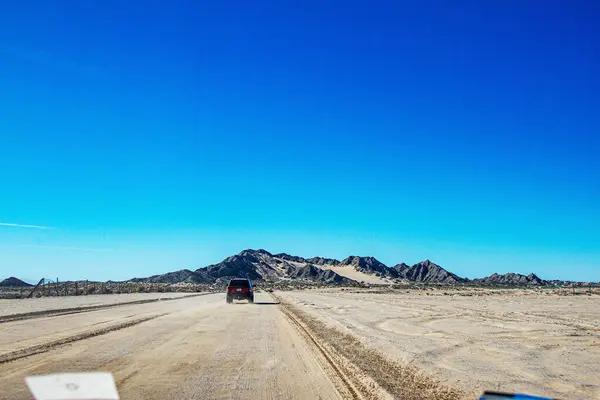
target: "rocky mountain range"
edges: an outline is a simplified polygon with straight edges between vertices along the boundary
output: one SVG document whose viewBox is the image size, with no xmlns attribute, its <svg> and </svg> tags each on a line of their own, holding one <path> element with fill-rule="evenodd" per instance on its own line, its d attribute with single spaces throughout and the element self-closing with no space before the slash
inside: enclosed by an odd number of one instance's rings
<svg viewBox="0 0 600 400">
<path fill-rule="evenodd" d="M 476 284 L 503 285 L 547 285 L 550 283 L 541 279 L 536 275 L 532 273 L 526 276 L 521 274 L 515 273 L 508 273 L 500 275 L 500 274 L 495 273 L 487 277 L 475 279 L 471 281 Z"/>
<path fill-rule="evenodd" d="M 462 278 L 444 269 L 438 265 L 428 260 L 426 260 L 416 264 L 411 267 L 404 263 L 397 265 L 393 267 L 398 273 L 400 277 L 407 279 L 411 281 L 434 283 L 443 283 L 447 284 L 462 283 L 468 282 L 467 278 Z"/>
<path fill-rule="evenodd" d="M 167 283 L 196 283 L 223 283 L 234 277 L 245 277 L 260 282 L 282 282 L 286 281 L 329 284 L 358 284 L 361 276 L 369 275 L 378 277 L 385 283 L 417 282 L 439 284 L 462 284 L 471 283 L 481 285 L 552 285 L 558 282 L 542 280 L 534 274 L 524 275 L 514 273 L 496 274 L 483 278 L 471 280 L 459 276 L 428 260 L 423 261 L 411 266 L 404 263 L 389 267 L 372 257 L 351 256 L 341 261 L 322 257 L 305 258 L 284 253 L 272 254 L 265 250 L 257 250 L 247 249 L 218 263 L 194 271 L 186 269 L 146 278 L 137 278 L 130 280 L 136 282 Z M 348 270 L 356 271 L 359 275 L 346 276 Z"/>
<path fill-rule="evenodd" d="M 272 254 L 265 250 L 248 249 L 229 257 L 218 263 L 194 270 L 184 269 L 143 278 L 132 278 L 129 282 L 163 283 L 170 284 L 222 284 L 235 277 L 246 277 L 258 282 L 269 283 L 279 283 L 283 282 L 356 285 L 364 281 L 374 281 L 386 284 L 416 283 L 447 284 L 501 285 L 512 286 L 543 286 L 588 285 L 588 282 L 576 282 L 557 280 L 543 280 L 534 274 L 524 275 L 516 273 L 496 274 L 471 280 L 457 275 L 428 260 L 423 261 L 411 266 L 405 263 L 399 263 L 392 267 L 388 267 L 373 257 L 350 256 L 341 261 L 330 258 L 319 257 L 305 258 L 284 253 Z M 0 287 L 22 287 L 31 285 L 13 276 L 0 282 Z"/>
</svg>

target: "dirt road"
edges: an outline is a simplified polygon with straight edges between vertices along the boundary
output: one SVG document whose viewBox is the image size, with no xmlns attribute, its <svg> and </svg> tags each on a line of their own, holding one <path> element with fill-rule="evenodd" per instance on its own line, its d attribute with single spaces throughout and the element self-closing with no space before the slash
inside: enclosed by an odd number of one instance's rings
<svg viewBox="0 0 600 400">
<path fill-rule="evenodd" d="M 3 316 L 14 314 L 19 314 L 48 311 L 55 309 L 112 305 L 121 303 L 150 301 L 154 300 L 169 299 L 189 296 L 193 293 L 141 293 L 119 294 L 109 294 L 80 296 L 58 297 L 46 297 L 27 299 L 24 301 L 0 299 L 0 314 Z"/>
<path fill-rule="evenodd" d="M 24 385 L 24 377 L 29 375 L 73 371 L 109 371 L 113 373 L 122 399 L 206 399 L 229 398 L 252 399 L 338 399 L 340 395 L 318 360 L 318 356 L 292 326 L 267 294 L 257 292 L 254 306 L 243 302 L 227 306 L 222 293 L 153 303 L 123 306 L 73 314 L 0 323 L 0 399 L 31 399 Z"/>
</svg>

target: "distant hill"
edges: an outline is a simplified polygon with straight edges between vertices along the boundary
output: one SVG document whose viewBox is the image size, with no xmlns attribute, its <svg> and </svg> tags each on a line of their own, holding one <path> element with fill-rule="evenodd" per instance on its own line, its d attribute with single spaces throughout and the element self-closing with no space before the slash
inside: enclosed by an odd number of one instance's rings
<svg viewBox="0 0 600 400">
<path fill-rule="evenodd" d="M 515 273 L 508 273 L 500 275 L 500 274 L 495 273 L 485 278 L 474 279 L 472 282 L 474 283 L 488 285 L 544 285 L 549 284 L 532 273 L 526 276 L 521 274 Z"/>
<path fill-rule="evenodd" d="M 406 264 L 402 263 L 393 267 L 398 273 L 400 277 L 404 278 L 410 281 L 420 282 L 452 284 L 457 283 L 465 283 L 469 280 L 460 277 L 448 271 L 436 264 L 428 260 L 425 260 L 410 267 Z"/>
<path fill-rule="evenodd" d="M 34 286 L 21 280 L 15 277 L 10 277 L 0 282 L 0 287 L 31 287 Z"/>
<path fill-rule="evenodd" d="M 195 284 L 204 283 L 199 275 L 194 272 L 187 269 L 183 269 L 178 271 L 157 275 L 145 278 L 136 278 L 129 280 L 132 282 L 164 283 L 174 284 L 177 283 L 191 283 Z"/>
<path fill-rule="evenodd" d="M 282 253 L 274 254 L 262 249 L 246 249 L 217 263 L 194 270 L 185 269 L 144 278 L 133 278 L 131 282 L 211 284 L 225 282 L 234 277 L 244 277 L 260 282 L 293 282 L 297 281 L 333 284 L 356 284 L 361 281 L 383 284 L 406 282 L 441 284 L 461 284 L 470 283 L 480 285 L 560 285 L 571 284 L 567 281 L 544 281 L 534 274 L 524 275 L 515 273 L 501 274 L 493 274 L 487 277 L 471 280 L 457 275 L 428 260 L 410 266 L 402 262 L 392 267 L 387 266 L 373 257 L 350 256 L 341 261 L 330 258 L 318 257 L 306 258 Z M 19 280 L 22 284 L 29 285 Z"/>
</svg>

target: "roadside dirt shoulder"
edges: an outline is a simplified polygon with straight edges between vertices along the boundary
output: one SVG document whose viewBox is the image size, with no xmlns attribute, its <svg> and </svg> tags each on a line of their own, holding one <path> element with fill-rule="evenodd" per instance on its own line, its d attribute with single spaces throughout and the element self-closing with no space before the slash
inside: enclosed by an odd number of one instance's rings
<svg viewBox="0 0 600 400">
<path fill-rule="evenodd" d="M 274 298 L 280 302 L 281 309 L 303 335 L 318 348 L 335 374 L 343 381 L 347 392 L 354 398 L 374 399 L 391 398 L 399 398 L 409 400 L 455 400 L 468 398 L 467 394 L 459 390 L 447 386 L 422 371 L 414 365 L 410 364 L 405 365 L 392 361 L 377 351 L 366 347 L 354 336 L 331 327 L 305 313 L 275 293 Z"/>
</svg>

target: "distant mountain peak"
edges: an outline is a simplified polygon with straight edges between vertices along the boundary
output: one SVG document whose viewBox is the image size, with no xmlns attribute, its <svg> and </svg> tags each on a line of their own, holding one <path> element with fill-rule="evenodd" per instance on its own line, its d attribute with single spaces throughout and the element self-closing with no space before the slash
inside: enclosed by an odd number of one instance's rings
<svg viewBox="0 0 600 400">
<path fill-rule="evenodd" d="M 375 258 L 370 256 L 365 257 L 357 256 L 350 256 L 343 260 L 338 264 L 341 266 L 352 266 L 356 270 L 363 273 L 379 275 L 379 276 L 393 278 L 397 278 L 398 274 L 396 270 L 388 267 L 384 264 L 379 261 Z"/>
<path fill-rule="evenodd" d="M 267 251 L 263 249 L 246 249 L 242 251 L 237 255 L 251 254 L 254 255 L 261 255 L 272 256 L 272 254 Z"/>
<path fill-rule="evenodd" d="M 439 267 L 440 266 L 432 262 L 428 259 L 419 262 L 414 265 L 430 266 L 434 265 Z"/>
<path fill-rule="evenodd" d="M 368 263 L 372 264 L 377 263 L 383 265 L 385 265 L 384 264 L 378 261 L 375 257 L 369 256 L 356 256 L 352 255 L 341 261 L 343 262 L 340 262 L 345 265 L 364 263 Z"/>
<path fill-rule="evenodd" d="M 32 285 L 21 280 L 15 277 L 10 277 L 0 282 L 0 286 L 9 287 L 30 287 L 34 285 Z"/>
<path fill-rule="evenodd" d="M 427 259 L 416 264 L 411 267 L 404 263 L 399 264 L 394 267 L 398 272 L 401 277 L 413 281 L 435 283 L 459 283 L 466 282 L 467 279 L 459 277 Z"/>
<path fill-rule="evenodd" d="M 396 270 L 399 273 L 400 277 L 405 277 L 405 272 L 411 268 L 410 266 L 403 262 L 399 264 L 398 264 L 393 267 L 392 268 Z"/>
</svg>

